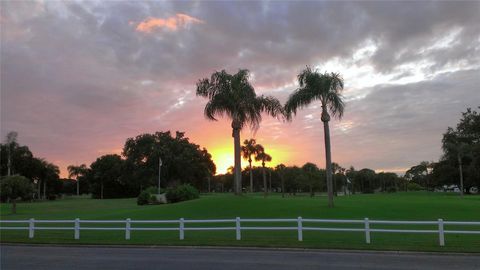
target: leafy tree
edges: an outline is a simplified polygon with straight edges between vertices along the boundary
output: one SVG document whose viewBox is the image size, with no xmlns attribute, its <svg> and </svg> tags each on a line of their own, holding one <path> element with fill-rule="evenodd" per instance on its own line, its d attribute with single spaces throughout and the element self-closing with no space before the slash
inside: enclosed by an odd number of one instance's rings
<svg viewBox="0 0 480 270">
<path fill-rule="evenodd" d="M 291 119 L 292 114 L 296 114 L 297 109 L 308 105 L 318 99 L 321 103 L 322 112 L 321 119 L 324 125 L 325 141 L 326 167 L 326 173 L 328 196 L 328 203 L 329 207 L 333 207 L 333 192 L 331 154 L 330 145 L 330 133 L 329 128 L 330 114 L 340 120 L 343 115 L 345 106 L 341 92 L 342 92 L 344 84 L 342 77 L 337 73 L 325 73 L 321 74 L 316 70 L 312 70 L 309 66 L 298 75 L 298 80 L 300 88 L 290 95 L 285 107 L 287 119 Z"/>
<path fill-rule="evenodd" d="M 431 177 L 430 172 L 433 166 L 433 164 L 429 162 L 426 161 L 422 161 L 419 165 L 412 166 L 409 170 L 407 170 L 405 174 L 405 178 L 408 180 L 416 183 L 423 187 L 433 189 L 434 187 L 431 182 Z"/>
<path fill-rule="evenodd" d="M 126 161 L 124 178 L 129 180 L 131 184 L 138 192 L 144 188 L 150 186 L 157 186 L 158 173 L 159 167 L 158 163 L 160 156 L 162 160 L 161 177 L 161 183 L 164 188 L 170 185 L 175 185 L 179 183 L 190 183 L 198 189 L 203 189 L 207 183 L 208 178 L 213 176 L 217 170 L 209 152 L 204 148 L 190 142 L 183 132 L 176 132 L 174 136 L 169 132 L 157 132 L 153 134 L 142 134 L 133 138 L 127 139 L 123 151 L 123 155 Z"/>
<path fill-rule="evenodd" d="M 67 167 L 67 169 L 69 173 L 69 178 L 75 178 L 76 180 L 76 184 L 77 188 L 76 191 L 78 197 L 80 194 L 80 188 L 79 183 L 81 178 L 85 177 L 86 173 L 87 175 L 88 170 L 87 166 L 85 164 L 81 164 L 80 166 L 71 165 Z"/>
<path fill-rule="evenodd" d="M 242 151 L 242 155 L 244 159 L 248 160 L 249 164 L 250 188 L 250 192 L 253 192 L 253 180 L 252 161 L 252 156 L 256 155 L 257 152 L 256 141 L 255 139 L 248 139 L 250 140 L 245 140 L 243 144 L 241 149 Z"/>
<path fill-rule="evenodd" d="M 333 185 L 334 195 L 337 196 L 337 187 L 340 186 L 340 187 L 343 185 L 344 181 L 343 173 L 344 173 L 346 169 L 340 166 L 338 163 L 332 162 L 332 173 L 333 179 L 332 181 Z"/>
<path fill-rule="evenodd" d="M 480 186 L 480 113 L 469 108 L 463 113 L 460 121 L 455 128 L 449 127 L 443 135 L 442 146 L 444 154 L 441 159 L 433 168 L 432 177 L 435 182 L 441 184 L 460 184 L 461 196 L 465 190 L 469 190 L 473 186 Z M 456 167 L 455 172 L 452 168 Z"/>
<path fill-rule="evenodd" d="M 249 70 L 241 69 L 237 73 L 232 75 L 223 70 L 212 74 L 210 79 L 206 78 L 198 80 L 196 94 L 209 99 L 205 107 L 204 113 L 207 119 L 216 121 L 218 116 L 226 116 L 232 120 L 232 137 L 234 138 L 235 184 L 235 192 L 238 196 L 241 192 L 241 155 L 240 132 L 247 124 L 252 129 L 257 130 L 261 121 L 263 112 L 275 117 L 280 116 L 283 112 L 282 107 L 279 101 L 273 97 L 257 96 L 253 87 L 249 81 Z"/>
<path fill-rule="evenodd" d="M 123 181 L 122 176 L 124 169 L 125 162 L 119 155 L 113 154 L 100 156 L 97 160 L 90 165 L 91 170 L 88 171 L 88 178 L 91 184 L 91 190 L 93 197 L 102 199 L 107 198 L 124 197 L 132 194 L 125 182 Z"/>
<path fill-rule="evenodd" d="M 310 195 L 312 198 L 314 195 L 314 189 L 317 184 L 318 186 L 319 180 L 319 173 L 320 171 L 316 164 L 311 163 L 307 163 L 302 166 L 302 169 L 304 173 L 300 176 L 303 182 L 307 185 L 309 189 Z"/>
<path fill-rule="evenodd" d="M 264 196 L 266 197 L 268 192 L 267 185 L 266 177 L 265 162 L 269 162 L 272 161 L 272 157 L 268 154 L 266 153 L 264 148 L 262 145 L 258 144 L 256 146 L 256 151 L 255 160 L 258 161 L 262 161 L 262 167 L 263 171 L 262 172 L 263 176 L 264 188 Z"/>
<path fill-rule="evenodd" d="M 375 171 L 372 170 L 367 168 L 364 168 L 355 173 L 354 180 L 356 187 L 359 190 L 363 193 L 373 193 L 375 189 L 376 185 L 376 175 Z"/>
<path fill-rule="evenodd" d="M 33 193 L 33 187 L 31 181 L 25 177 L 18 175 L 9 176 L 5 177 L 1 180 L 1 196 L 10 200 L 12 204 L 12 213 L 16 215 L 16 202 L 18 198 L 24 199 L 31 198 Z"/>
<path fill-rule="evenodd" d="M 388 172 L 381 172 L 377 174 L 377 178 L 379 181 L 381 186 L 381 190 L 384 192 L 394 192 L 398 190 L 398 188 L 399 178 L 397 174 Z"/>
</svg>

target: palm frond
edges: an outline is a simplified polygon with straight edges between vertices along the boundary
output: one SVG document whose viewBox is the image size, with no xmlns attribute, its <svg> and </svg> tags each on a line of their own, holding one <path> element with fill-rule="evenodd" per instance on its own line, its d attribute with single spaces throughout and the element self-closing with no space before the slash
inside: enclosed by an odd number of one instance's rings
<svg viewBox="0 0 480 270">
<path fill-rule="evenodd" d="M 295 115 L 298 109 L 307 106 L 314 100 L 315 100 L 315 93 L 309 88 L 305 87 L 297 89 L 294 93 L 292 93 L 289 97 L 289 98 L 284 107 L 284 112 L 287 119 L 287 120 L 291 120 L 292 118 L 292 114 Z"/>
</svg>

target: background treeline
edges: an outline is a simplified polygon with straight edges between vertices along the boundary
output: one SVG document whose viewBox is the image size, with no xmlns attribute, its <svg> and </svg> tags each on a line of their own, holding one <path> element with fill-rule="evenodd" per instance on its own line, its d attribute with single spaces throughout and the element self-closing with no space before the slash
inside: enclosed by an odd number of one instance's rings
<svg viewBox="0 0 480 270">
<path fill-rule="evenodd" d="M 104 155 L 98 158 L 89 167 L 83 164 L 79 166 L 69 166 L 70 177 L 75 179 L 60 179 L 58 167 L 42 159 L 34 158 L 27 146 L 21 146 L 14 140 L 1 145 L 2 161 L 8 161 L 8 153 L 11 153 L 11 175 L 17 174 L 27 177 L 38 187 L 38 198 L 52 198 L 60 193 L 67 194 L 76 194 L 78 180 L 79 194 L 90 193 L 95 198 L 107 198 L 136 197 L 144 189 L 151 186 L 156 186 L 158 182 L 159 164 L 159 158 L 162 158 L 161 177 L 161 186 L 164 188 L 181 184 L 188 183 L 197 188 L 204 190 L 208 181 L 216 172 L 216 168 L 207 150 L 190 142 L 183 132 L 177 132 L 173 135 L 169 131 L 150 134 L 144 134 L 126 140 L 121 156 L 114 154 Z M 8 175 L 8 162 L 2 162 L 1 170 L 2 176 Z"/>
<path fill-rule="evenodd" d="M 346 169 L 333 162 L 334 180 L 334 191 L 336 194 L 341 193 L 355 194 L 356 193 L 391 192 L 409 189 L 408 188 L 406 179 L 394 173 L 382 172 L 377 174 L 374 170 L 366 168 L 356 171 L 354 167 Z M 290 195 L 295 195 L 298 193 L 307 193 L 313 196 L 317 192 L 326 192 L 327 190 L 325 179 L 326 175 L 326 170 L 318 168 L 314 163 L 306 163 L 302 167 L 278 165 L 274 168 L 266 168 L 267 172 L 267 190 L 270 192 L 279 192 Z M 230 191 L 233 189 L 233 173 L 230 169 L 228 173 L 215 176 L 211 187 L 211 191 L 219 192 Z M 253 167 L 252 170 L 254 181 L 254 192 L 264 191 L 262 176 L 262 167 Z M 249 169 L 245 169 L 242 173 L 243 190 L 249 190 Z"/>
<path fill-rule="evenodd" d="M 60 172 L 58 167 L 42 158 L 35 157 L 27 146 L 18 145 L 17 138 L 18 134 L 15 132 L 10 132 L 4 144 L 0 144 L 0 170 L 1 176 L 14 175 L 21 175 L 29 179 L 34 186 L 35 191 L 30 198 L 52 198 L 63 191 L 63 183 L 60 179 L 59 174 Z M 2 195 L 2 201 L 4 199 Z"/>
</svg>

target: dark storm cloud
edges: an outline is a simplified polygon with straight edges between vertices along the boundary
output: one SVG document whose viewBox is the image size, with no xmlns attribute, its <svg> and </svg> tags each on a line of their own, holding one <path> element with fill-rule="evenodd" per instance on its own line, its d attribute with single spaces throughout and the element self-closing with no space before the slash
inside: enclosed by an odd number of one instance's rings
<svg viewBox="0 0 480 270">
<path fill-rule="evenodd" d="M 2 137 L 10 130 L 18 130 L 22 140 L 42 156 L 63 162 L 61 166 L 75 162 L 90 162 L 98 153 L 120 148 L 125 138 L 146 131 L 177 128 L 198 130 L 203 103 L 194 97 L 195 82 L 215 70 L 226 69 L 233 72 L 240 68 L 249 68 L 252 72 L 255 86 L 263 92 L 272 93 L 284 100 L 295 87 L 291 85 L 297 73 L 306 65 L 320 65 L 333 59 L 351 64 L 353 54 L 368 43 L 375 47 L 371 55 L 358 60 L 357 64 L 374 67 L 373 73 L 395 75 L 397 81 L 422 71 L 421 79 L 407 85 L 387 85 L 347 92 L 349 103 L 345 123 L 353 121 L 347 135 L 336 134 L 340 152 L 370 153 L 360 142 L 368 141 L 385 142 L 384 152 L 367 156 L 351 155 L 357 159 L 371 160 L 365 164 L 374 168 L 403 166 L 419 159 L 434 159 L 438 157 L 439 141 L 434 146 L 432 141 L 437 140 L 444 123 L 438 122 L 438 115 L 446 114 L 450 126 L 462 110 L 479 102 L 473 98 L 478 90 L 473 82 L 478 76 L 480 40 L 479 2 L 241 2 L 219 1 L 197 2 L 26 2 L 1 2 L 1 105 Z M 167 19 L 183 13 L 203 22 L 172 31 L 157 28 L 148 33 L 136 31 L 138 24 L 149 18 Z M 276 126 L 263 135 L 276 137 L 310 128 L 311 122 L 301 120 L 281 127 Z M 416 149 L 418 142 L 426 142 L 425 155 L 409 156 L 402 149 Z M 309 144 L 311 140 L 321 141 L 321 133 L 307 134 L 296 143 Z M 428 63 L 420 70 L 408 69 L 423 62 Z M 355 85 L 355 76 L 351 75 L 347 85 Z M 364 98 L 357 97 L 357 93 L 370 95 Z M 350 158 L 344 162 L 356 163 L 356 159 Z"/>
</svg>

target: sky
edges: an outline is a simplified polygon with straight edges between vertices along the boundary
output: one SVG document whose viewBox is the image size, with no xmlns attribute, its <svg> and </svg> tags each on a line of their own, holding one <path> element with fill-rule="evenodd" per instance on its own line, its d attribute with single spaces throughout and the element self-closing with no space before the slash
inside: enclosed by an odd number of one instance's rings
<svg viewBox="0 0 480 270">
<path fill-rule="evenodd" d="M 204 119 L 203 110 L 206 100 L 195 95 L 197 81 L 223 69 L 233 74 L 241 68 L 251 70 L 250 80 L 257 93 L 277 97 L 283 104 L 298 86 L 296 76 L 308 65 L 322 72 L 339 72 L 344 78 L 346 107 L 343 119 L 331 121 L 332 159 L 344 167 L 366 168 L 401 173 L 422 161 L 435 161 L 441 157 L 441 138 L 447 127 L 456 125 L 464 110 L 480 106 L 480 1 L 462 2 L 432 1 L 405 2 L 387 1 L 378 2 L 268 1 L 154 1 L 0 1 L 1 45 L 0 49 L 1 129 L 2 139 L 10 131 L 18 131 L 20 144 L 29 146 L 34 154 L 58 165 L 65 177 L 67 165 L 89 164 L 102 155 L 121 152 L 126 139 L 144 133 L 159 131 L 184 131 L 191 141 L 210 150 L 220 174 L 233 164 L 233 141 L 229 119 L 214 122 Z M 290 123 L 265 116 L 258 131 L 242 130 L 241 139 L 254 138 L 273 156 L 272 164 L 301 165 L 309 161 L 324 167 L 324 140 L 319 103 L 312 103 L 308 108 L 301 110 Z"/>
</svg>

